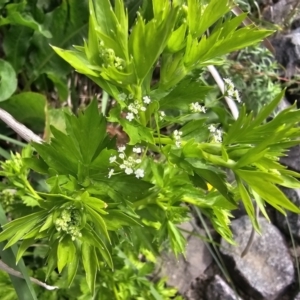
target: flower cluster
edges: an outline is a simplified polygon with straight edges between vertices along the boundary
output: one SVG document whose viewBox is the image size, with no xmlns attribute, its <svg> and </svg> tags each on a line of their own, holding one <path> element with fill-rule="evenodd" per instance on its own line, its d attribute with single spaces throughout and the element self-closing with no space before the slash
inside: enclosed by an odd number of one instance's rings
<svg viewBox="0 0 300 300">
<path fill-rule="evenodd" d="M 173 134 L 175 141 L 175 145 L 179 148 L 181 145 L 181 137 L 183 133 L 181 131 L 175 130 L 173 133 Z"/>
<path fill-rule="evenodd" d="M 240 96 L 238 91 L 235 87 L 232 81 L 228 78 L 224 78 L 225 85 L 226 91 L 226 92 L 228 95 L 228 96 L 233 98 L 237 100 L 236 101 L 240 103 L 241 101 Z"/>
<path fill-rule="evenodd" d="M 55 226 L 57 231 L 60 232 L 64 232 L 70 235 L 73 241 L 77 238 L 82 236 L 82 235 L 79 228 L 80 224 L 80 214 L 77 209 L 72 208 L 74 207 L 70 207 L 68 208 L 63 210 L 61 213 L 60 217 L 58 217 L 55 221 Z"/>
<path fill-rule="evenodd" d="M 134 102 L 128 105 L 128 109 L 129 111 L 126 116 L 126 119 L 130 121 L 130 122 L 138 115 L 139 111 L 145 112 L 146 111 L 146 107 L 143 105 L 137 100 L 134 101 Z M 149 96 L 144 96 L 143 99 L 144 104 L 148 105 L 149 104 L 151 103 L 151 100 Z"/>
<path fill-rule="evenodd" d="M 166 115 L 164 111 L 159 111 L 159 116 L 160 120 L 163 120 Z"/>
<path fill-rule="evenodd" d="M 221 129 L 217 129 L 214 125 L 210 124 L 212 125 L 209 125 L 208 129 L 213 135 L 214 140 L 217 142 L 221 143 L 222 141 L 222 135 L 223 133 Z"/>
<path fill-rule="evenodd" d="M 113 49 L 109 48 L 105 48 L 103 42 L 101 42 L 100 45 L 100 56 L 103 60 L 103 67 L 107 67 L 114 66 L 117 70 L 122 71 L 124 70 L 126 63 L 124 62 L 126 61 L 121 58 L 115 55 L 115 51 Z"/>
<path fill-rule="evenodd" d="M 195 113 L 201 113 L 199 112 L 206 113 L 206 109 L 205 106 L 200 105 L 198 102 L 194 102 L 196 103 L 191 103 L 190 106 L 189 105 L 191 111 Z"/>
<path fill-rule="evenodd" d="M 142 153 L 142 149 L 139 147 L 134 147 L 133 149 L 134 155 L 130 156 L 127 157 L 125 153 L 126 147 L 122 146 L 118 148 L 118 157 L 116 156 L 111 156 L 108 161 L 112 164 L 117 164 L 120 168 L 124 170 L 124 172 L 128 175 L 135 174 L 136 178 L 140 178 L 144 177 L 144 170 L 140 168 L 136 168 L 141 164 L 142 160 L 137 156 Z M 108 176 L 108 178 L 115 174 L 114 169 L 110 169 Z M 122 160 L 122 162 L 121 163 L 117 162 L 118 158 Z"/>
</svg>

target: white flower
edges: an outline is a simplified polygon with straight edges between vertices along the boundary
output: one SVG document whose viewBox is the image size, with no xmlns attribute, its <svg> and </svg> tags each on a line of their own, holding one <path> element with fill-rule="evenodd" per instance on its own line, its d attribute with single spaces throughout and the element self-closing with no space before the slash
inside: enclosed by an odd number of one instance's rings
<svg viewBox="0 0 300 300">
<path fill-rule="evenodd" d="M 113 176 L 114 170 L 115 169 L 110 169 L 108 174 L 108 178 L 111 178 L 112 174 Z"/>
<path fill-rule="evenodd" d="M 140 178 L 144 177 L 144 170 L 140 169 L 139 169 L 135 170 L 135 172 L 136 178 Z"/>
<path fill-rule="evenodd" d="M 239 94 L 238 90 L 234 90 L 233 95 L 233 97 L 238 101 L 236 102 L 241 103 L 240 95 Z"/>
<path fill-rule="evenodd" d="M 142 111 L 146 111 L 146 107 L 143 106 L 139 109 Z"/>
<path fill-rule="evenodd" d="M 199 112 L 206 113 L 206 108 L 198 103 L 199 102 L 194 102 L 196 103 L 191 103 L 190 106 L 190 110 L 193 112 Z"/>
<path fill-rule="evenodd" d="M 124 152 L 126 148 L 125 146 L 122 146 L 118 147 L 118 152 Z"/>
<path fill-rule="evenodd" d="M 144 95 L 143 100 L 145 104 L 150 104 L 151 102 L 151 100 L 149 96 L 145 96 Z"/>
<path fill-rule="evenodd" d="M 141 163 L 141 159 L 137 159 L 136 158 L 135 163 L 140 164 Z"/>
<path fill-rule="evenodd" d="M 222 132 L 223 134 L 222 130 L 219 129 L 218 128 L 214 134 L 215 141 L 221 143 L 222 141 Z"/>
<path fill-rule="evenodd" d="M 114 163 L 116 161 L 117 157 L 115 156 L 113 156 L 109 158 L 109 162 L 112 163 Z"/>
<path fill-rule="evenodd" d="M 126 119 L 127 119 L 131 122 L 134 118 L 134 114 L 130 112 L 131 113 L 127 113 Z"/>
<path fill-rule="evenodd" d="M 134 147 L 133 150 L 134 153 L 136 153 L 140 154 L 142 151 L 143 150 L 139 147 Z"/>
<path fill-rule="evenodd" d="M 131 94 L 129 94 L 128 98 L 131 99 L 133 99 L 133 95 Z"/>
<path fill-rule="evenodd" d="M 121 164 L 120 167 L 121 169 L 125 169 L 126 168 L 125 164 Z"/>
<path fill-rule="evenodd" d="M 175 130 L 173 133 L 175 139 L 178 140 L 180 139 L 180 137 L 183 133 L 181 131 Z"/>
<path fill-rule="evenodd" d="M 164 120 L 163 119 L 166 115 L 164 111 L 159 111 L 160 117 L 159 115 L 160 119 L 160 120 Z"/>
<path fill-rule="evenodd" d="M 133 173 L 133 169 L 131 168 L 126 167 L 125 172 L 128 176 L 129 175 Z"/>
<path fill-rule="evenodd" d="M 123 159 L 125 158 L 125 154 L 124 153 L 120 153 L 119 156 L 122 160 Z"/>
<path fill-rule="evenodd" d="M 122 101 L 126 100 L 127 96 L 125 93 L 122 93 L 118 95 L 120 101 Z"/>
<path fill-rule="evenodd" d="M 178 139 L 175 143 L 176 147 L 180 148 L 181 146 L 181 141 L 178 141 Z"/>
<path fill-rule="evenodd" d="M 217 129 L 214 125 L 213 126 L 212 124 L 208 126 L 208 130 L 212 133 L 215 133 Z"/>
<path fill-rule="evenodd" d="M 235 88 L 233 83 L 231 79 L 227 78 L 223 78 L 223 79 L 227 86 L 227 89 L 232 90 Z"/>
</svg>

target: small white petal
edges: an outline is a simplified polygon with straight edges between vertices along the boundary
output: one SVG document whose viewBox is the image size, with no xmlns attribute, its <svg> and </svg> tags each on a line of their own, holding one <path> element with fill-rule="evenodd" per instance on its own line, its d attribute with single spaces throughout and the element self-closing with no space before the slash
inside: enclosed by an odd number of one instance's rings
<svg viewBox="0 0 300 300">
<path fill-rule="evenodd" d="M 150 104 L 151 102 L 151 100 L 149 96 L 145 96 L 144 95 L 143 100 L 145 104 Z"/>
<path fill-rule="evenodd" d="M 139 164 L 143 161 L 141 159 L 137 159 L 136 158 L 135 163 Z"/>
<path fill-rule="evenodd" d="M 115 156 L 113 156 L 109 158 L 109 162 L 112 163 L 114 163 L 116 161 L 117 157 Z"/>
<path fill-rule="evenodd" d="M 215 133 L 217 129 L 216 128 L 215 126 L 211 124 L 211 125 L 208 126 L 208 130 L 212 133 Z"/>
<path fill-rule="evenodd" d="M 125 171 L 126 174 L 129 175 L 133 173 L 133 169 L 131 168 L 126 168 Z"/>
<path fill-rule="evenodd" d="M 125 146 L 122 146 L 118 147 L 118 152 L 124 152 L 126 148 Z"/>
<path fill-rule="evenodd" d="M 123 159 L 125 158 L 125 154 L 124 153 L 120 153 L 119 156 L 122 160 Z"/>
<path fill-rule="evenodd" d="M 137 169 L 135 172 L 135 174 L 137 178 L 141 178 L 144 177 L 144 170 L 140 169 Z"/>
<path fill-rule="evenodd" d="M 139 147 L 134 147 L 133 150 L 134 153 L 138 153 L 138 154 L 142 152 L 142 149 Z"/>
<path fill-rule="evenodd" d="M 131 122 L 134 118 L 134 114 L 130 112 L 131 113 L 127 113 L 126 119 L 127 119 Z"/>
</svg>

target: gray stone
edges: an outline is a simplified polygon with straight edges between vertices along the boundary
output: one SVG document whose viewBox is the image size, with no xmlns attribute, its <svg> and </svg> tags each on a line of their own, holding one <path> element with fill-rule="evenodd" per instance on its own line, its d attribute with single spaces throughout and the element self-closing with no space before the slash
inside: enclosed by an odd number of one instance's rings
<svg viewBox="0 0 300 300">
<path fill-rule="evenodd" d="M 287 215 L 286 217 L 282 214 L 280 212 L 276 211 L 276 218 L 277 226 L 280 228 L 288 235 L 292 234 L 296 239 L 300 240 L 300 214 L 298 214 L 288 211 L 286 211 Z M 300 189 L 293 189 L 282 187 L 280 188 L 290 201 L 294 203 L 296 206 L 300 207 Z M 290 227 L 290 232 L 289 229 L 289 225 Z"/>
<path fill-rule="evenodd" d="M 294 171 L 300 172 L 300 145 L 297 145 L 289 149 L 285 156 L 280 158 L 280 163 L 286 166 L 290 169 Z"/>
<path fill-rule="evenodd" d="M 224 256 L 231 273 L 237 282 L 247 295 L 253 296 L 256 300 L 263 299 L 273 300 L 280 296 L 284 291 L 294 280 L 294 269 L 292 260 L 282 235 L 276 227 L 271 224 L 264 218 L 259 218 L 259 223 L 261 227 L 262 234 L 255 234 L 253 243 L 248 253 L 242 259 L 241 254 L 247 244 L 252 229 L 252 225 L 247 215 L 236 220 L 232 221 L 232 231 L 237 245 L 230 245 L 223 238 L 221 242 L 221 252 Z"/>
<path fill-rule="evenodd" d="M 180 227 L 187 231 L 191 232 L 189 234 L 185 233 L 187 242 L 185 257 L 181 256 L 177 258 L 171 253 L 163 253 L 161 258 L 162 260 L 161 268 L 159 276 L 161 277 L 168 276 L 168 285 L 176 287 L 182 295 L 186 294 L 189 290 L 192 282 L 199 276 L 201 276 L 207 268 L 212 262 L 212 258 L 209 252 L 204 243 L 200 238 L 191 234 L 196 231 L 194 229 L 196 225 L 193 220 L 192 223 L 183 223 Z M 199 234 L 205 235 L 203 231 Z"/>
<path fill-rule="evenodd" d="M 215 275 L 213 279 L 207 287 L 206 292 L 206 299 L 209 300 L 242 300 L 231 288 L 219 275 Z"/>
</svg>

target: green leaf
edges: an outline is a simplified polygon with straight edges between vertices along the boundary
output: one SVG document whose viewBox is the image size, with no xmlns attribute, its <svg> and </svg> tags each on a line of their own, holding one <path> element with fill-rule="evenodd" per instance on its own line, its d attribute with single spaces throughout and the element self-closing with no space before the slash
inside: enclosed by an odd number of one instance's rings
<svg viewBox="0 0 300 300">
<path fill-rule="evenodd" d="M 0 242 L 0 252 L 1 260 L 5 263 L 10 267 L 20 272 L 24 279 L 18 278 L 12 275 L 9 276 L 14 287 L 19 299 L 30 300 L 37 300 L 36 294 L 29 277 L 27 270 L 24 263 L 22 258 L 16 266 L 16 259 L 18 248 L 14 246 L 7 250 L 3 251 L 4 245 Z M 2 226 L 8 222 L 6 218 L 5 213 L 0 204 L 0 223 Z"/>
<path fill-rule="evenodd" d="M 19 25 L 30 28 L 38 32 L 43 35 L 47 38 L 51 38 L 52 37 L 51 33 L 47 30 L 42 25 L 35 21 L 33 17 L 27 12 L 25 12 L 25 7 L 26 3 L 27 2 L 23 1 L 21 3 L 15 4 L 8 4 L 6 7 L 7 16 L 4 18 L 0 18 L 0 26 L 11 24 L 12 25 Z"/>
<path fill-rule="evenodd" d="M 11 26 L 8 31 L 4 36 L 3 41 L 3 49 L 5 54 L 5 58 L 13 67 L 16 73 L 19 73 L 24 64 L 26 60 L 26 54 L 28 49 L 30 45 L 30 39 L 33 33 L 32 29 L 22 26 Z"/>
<path fill-rule="evenodd" d="M 259 225 L 257 220 L 256 217 L 254 208 L 253 203 L 248 192 L 243 184 L 239 179 L 240 178 L 236 178 L 238 186 L 238 187 L 241 197 L 242 200 L 247 213 L 254 227 L 257 231 L 260 231 Z"/>
<path fill-rule="evenodd" d="M 74 244 L 72 241 L 70 236 L 69 235 L 65 235 L 64 238 L 59 241 L 57 251 L 57 265 L 59 273 L 61 273 L 64 267 L 70 262 L 72 262 L 76 253 L 76 249 Z"/>
<path fill-rule="evenodd" d="M 3 101 L 9 98 L 16 91 L 17 85 L 17 81 L 16 74 L 11 64 L 1 59 L 0 60 L 0 101 Z"/>
<path fill-rule="evenodd" d="M 98 265 L 98 260 L 96 254 L 95 247 L 85 242 L 84 242 L 81 247 L 82 257 L 83 264 L 86 275 L 86 280 L 90 290 L 94 295 L 96 277 Z"/>
<path fill-rule="evenodd" d="M 176 256 L 181 253 L 184 253 L 185 249 L 186 241 L 185 239 L 179 230 L 172 222 L 168 221 L 167 224 L 168 231 L 170 238 L 171 246 Z"/>
<path fill-rule="evenodd" d="M 221 1 L 217 0 L 213 0 L 209 1 L 208 5 L 204 6 L 202 0 L 188 0 L 188 22 L 191 34 L 195 38 L 199 37 L 210 27 L 230 10 L 230 6 L 228 0 Z"/>
<path fill-rule="evenodd" d="M 173 109 L 175 108 L 188 111 L 189 107 L 189 104 L 193 102 L 197 102 L 201 99 L 204 99 L 207 94 L 211 91 L 211 87 L 206 86 L 202 86 L 197 82 L 193 79 L 187 78 L 182 81 L 166 96 L 160 99 L 160 109 Z"/>
<path fill-rule="evenodd" d="M 146 24 L 141 15 L 137 15 L 137 20 L 132 30 L 131 34 L 129 38 L 129 55 L 133 55 L 133 60 L 138 78 L 141 84 L 145 78 L 151 70 L 166 46 L 176 20 L 176 18 L 178 7 L 171 7 L 168 12 L 167 16 L 162 20 L 157 19 L 153 19 Z M 143 50 L 147 49 L 147 51 Z"/>
<path fill-rule="evenodd" d="M 291 202 L 288 199 L 281 190 L 274 185 L 270 180 L 277 178 L 268 174 L 264 174 L 261 172 L 253 171 L 239 170 L 235 170 L 235 173 L 251 187 L 257 194 L 271 205 L 278 209 L 283 208 L 291 211 L 296 213 L 300 213 L 300 209 Z M 280 178 L 279 180 L 278 180 L 280 185 Z"/>
<path fill-rule="evenodd" d="M 68 273 L 67 278 L 69 287 L 70 287 L 77 273 L 78 268 L 79 264 L 79 255 L 76 251 L 74 254 L 73 260 L 69 262 L 67 267 L 68 271 Z M 75 250 L 77 250 L 76 247 Z"/>
<path fill-rule="evenodd" d="M 14 95 L 7 100 L 0 103 L 0 107 L 5 110 L 11 114 L 20 122 L 24 124 L 38 132 L 43 132 L 45 125 L 45 114 L 47 107 L 47 102 L 45 96 L 41 94 L 32 92 L 25 92 L 18 94 Z"/>
<path fill-rule="evenodd" d="M 99 76 L 99 72 L 93 71 L 93 70 L 97 66 L 92 66 L 84 54 L 78 51 L 60 49 L 60 48 L 53 46 L 52 47 L 52 48 L 60 57 L 66 61 L 78 72 L 86 75 L 95 76 L 95 77 Z"/>
<path fill-rule="evenodd" d="M 29 239 L 27 239 L 23 240 L 19 248 L 16 258 L 16 263 L 20 262 L 19 261 L 22 257 L 24 253 L 28 248 L 29 247 L 34 243 L 35 239 L 33 238 Z"/>
<path fill-rule="evenodd" d="M 59 47 L 68 48 L 81 42 L 83 37 L 85 37 L 87 32 L 88 16 L 87 1 L 77 1 L 71 4 L 67 1 L 62 1 L 60 5 L 50 12 L 45 14 L 44 24 L 45 28 L 49 28 L 52 35 L 51 39 L 46 38 L 35 32 L 33 37 L 33 41 L 34 48 L 30 54 L 30 58 L 31 64 L 28 64 L 28 70 L 31 74 L 30 78 L 30 82 L 34 81 L 36 77 L 43 73 L 54 73 L 58 76 L 64 76 L 71 70 L 67 63 L 62 60 L 59 56 L 57 56 L 50 46 L 50 44 Z"/>
<path fill-rule="evenodd" d="M 90 215 L 91 218 L 95 226 L 98 230 L 101 233 L 107 238 L 110 243 L 111 243 L 110 237 L 107 230 L 107 227 L 104 220 L 103 219 L 100 215 L 101 214 L 97 213 L 94 209 L 88 207 L 87 210 Z"/>
</svg>

